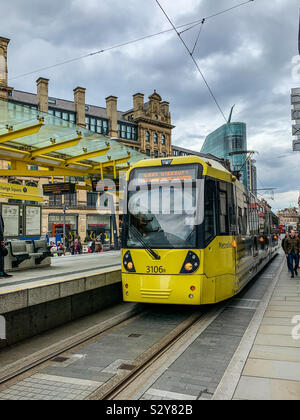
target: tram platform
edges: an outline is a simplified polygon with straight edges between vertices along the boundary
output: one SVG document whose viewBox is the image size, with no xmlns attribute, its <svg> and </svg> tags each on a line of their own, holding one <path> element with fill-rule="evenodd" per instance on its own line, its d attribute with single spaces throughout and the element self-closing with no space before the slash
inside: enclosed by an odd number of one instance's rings
<svg viewBox="0 0 300 420">
<path fill-rule="evenodd" d="M 255 400 L 300 400 L 300 276 L 292 278 L 288 271 L 283 253 L 281 253 L 282 263 L 277 275 L 270 286 L 265 297 L 259 306 L 243 338 L 214 395 L 214 399 Z"/>
<path fill-rule="evenodd" d="M 56 257 L 52 259 L 51 267 L 37 268 L 15 272 L 12 278 L 0 279 L 0 314 L 6 319 L 6 340 L 0 340 L 0 348 L 10 345 L 52 328 L 120 302 L 122 297 L 121 288 L 120 251 L 110 251 L 106 253 Z"/>
</svg>

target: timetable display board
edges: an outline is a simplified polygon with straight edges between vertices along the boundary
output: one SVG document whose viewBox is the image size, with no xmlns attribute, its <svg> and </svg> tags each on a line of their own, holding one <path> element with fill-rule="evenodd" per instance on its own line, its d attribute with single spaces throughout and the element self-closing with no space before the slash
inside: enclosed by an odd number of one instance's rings
<svg viewBox="0 0 300 420">
<path fill-rule="evenodd" d="M 72 194 L 75 193 L 76 189 L 76 184 L 72 183 L 54 183 L 52 184 L 47 184 L 43 185 L 43 195 L 49 196 L 56 195 Z"/>
<path fill-rule="evenodd" d="M 34 236 L 34 237 L 41 236 L 41 206 L 31 205 L 26 205 L 24 206 L 23 215 L 23 236 L 27 237 Z"/>
<path fill-rule="evenodd" d="M 20 205 L 16 204 L 1 203 L 1 212 L 4 223 L 4 234 L 5 238 L 17 238 L 19 237 L 20 227 Z"/>
</svg>

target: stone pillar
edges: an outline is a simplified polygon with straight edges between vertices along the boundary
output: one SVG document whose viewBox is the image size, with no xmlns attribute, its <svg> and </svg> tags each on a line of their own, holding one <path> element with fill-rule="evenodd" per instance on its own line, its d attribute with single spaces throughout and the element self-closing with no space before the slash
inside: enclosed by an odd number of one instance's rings
<svg viewBox="0 0 300 420">
<path fill-rule="evenodd" d="M 106 111 L 107 117 L 109 120 L 109 126 L 110 124 L 109 131 L 109 136 L 114 137 L 118 137 L 118 125 L 117 104 L 117 100 L 118 98 L 114 96 L 110 96 L 106 98 Z"/>
<path fill-rule="evenodd" d="M 86 89 L 81 87 L 78 87 L 74 89 L 74 101 L 76 116 L 76 124 L 80 126 L 85 128 L 86 127 L 85 118 L 85 93 Z"/>
<path fill-rule="evenodd" d="M 0 99 L 2 99 L 7 100 L 8 98 L 9 93 L 13 90 L 12 88 L 8 87 L 8 77 L 7 56 L 7 50 L 10 39 L 4 38 L 5 37 L 0 37 Z"/>
<path fill-rule="evenodd" d="M 39 111 L 43 112 L 48 113 L 48 87 L 49 79 L 44 78 L 40 77 L 36 82 L 37 86 L 37 102 Z"/>
</svg>

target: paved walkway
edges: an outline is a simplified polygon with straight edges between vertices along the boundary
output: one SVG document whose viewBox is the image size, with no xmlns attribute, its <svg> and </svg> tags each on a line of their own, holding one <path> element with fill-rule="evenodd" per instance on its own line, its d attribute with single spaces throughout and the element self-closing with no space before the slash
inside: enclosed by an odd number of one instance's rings
<svg viewBox="0 0 300 420">
<path fill-rule="evenodd" d="M 233 396 L 233 399 L 263 400 L 300 400 L 300 275 L 292 280 L 283 259 L 282 269 L 269 300 L 266 305 L 266 309 L 263 315 L 250 352 Z"/>
<path fill-rule="evenodd" d="M 120 255 L 120 251 L 109 251 L 104 253 L 92 254 L 86 254 L 70 256 L 66 256 L 51 258 L 51 267 L 35 268 L 12 272 L 13 277 L 6 279 L 0 279 L 0 294 L 16 290 L 24 289 L 30 286 L 34 283 L 47 284 L 51 284 L 51 282 L 56 282 L 66 277 L 71 275 L 91 273 L 104 269 L 117 268 L 121 266 Z"/>
</svg>

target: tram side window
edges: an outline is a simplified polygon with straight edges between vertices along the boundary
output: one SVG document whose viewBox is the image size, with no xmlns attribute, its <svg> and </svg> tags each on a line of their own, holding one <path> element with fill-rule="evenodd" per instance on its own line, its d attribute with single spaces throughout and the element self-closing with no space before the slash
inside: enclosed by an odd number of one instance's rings
<svg viewBox="0 0 300 420">
<path fill-rule="evenodd" d="M 205 238 L 205 243 L 210 242 L 216 235 L 216 185 L 215 181 L 211 180 L 207 180 L 205 184 L 205 207 L 204 228 L 205 232 L 204 233 Z"/>
<path fill-rule="evenodd" d="M 238 219 L 239 233 L 242 235 L 246 235 L 247 233 L 247 209 L 245 208 L 238 207 Z"/>
<path fill-rule="evenodd" d="M 229 234 L 228 223 L 227 201 L 227 193 L 223 191 L 220 191 L 219 194 L 219 199 L 220 205 L 219 212 L 220 230 L 220 234 Z"/>
</svg>

